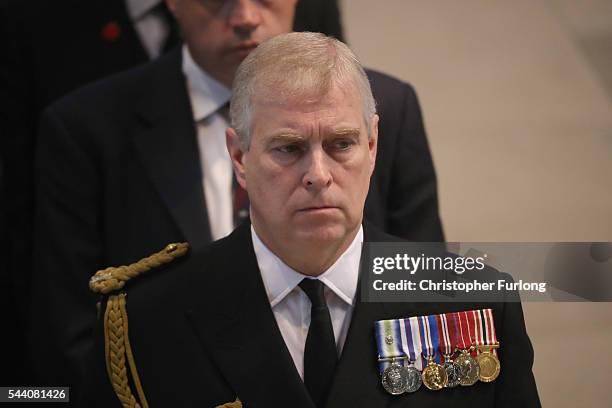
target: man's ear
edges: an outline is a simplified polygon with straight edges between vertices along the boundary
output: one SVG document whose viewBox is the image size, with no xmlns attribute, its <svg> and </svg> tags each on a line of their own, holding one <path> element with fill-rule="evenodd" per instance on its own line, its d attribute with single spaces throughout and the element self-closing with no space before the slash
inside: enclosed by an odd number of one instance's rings
<svg viewBox="0 0 612 408">
<path fill-rule="evenodd" d="M 234 172 L 238 182 L 243 189 L 247 190 L 246 182 L 246 178 L 244 162 L 246 156 L 246 152 L 243 152 L 238 134 L 233 128 L 226 128 L 226 146 L 231 159 Z"/>
<path fill-rule="evenodd" d="M 373 173 L 376 161 L 377 152 L 378 130 L 379 117 L 376 113 L 372 118 L 371 122 L 370 137 L 368 142 L 369 152 L 371 163 L 371 173 Z"/>
</svg>

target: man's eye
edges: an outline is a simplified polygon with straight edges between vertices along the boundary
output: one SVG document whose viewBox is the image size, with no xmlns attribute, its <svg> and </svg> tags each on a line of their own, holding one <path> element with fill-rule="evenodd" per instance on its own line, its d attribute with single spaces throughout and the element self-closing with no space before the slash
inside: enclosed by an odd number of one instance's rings
<svg viewBox="0 0 612 408">
<path fill-rule="evenodd" d="M 211 11 L 217 11 L 224 5 L 225 1 L 226 0 L 200 0 L 203 5 Z"/>
<path fill-rule="evenodd" d="M 354 145 L 354 141 L 346 139 L 341 139 L 343 140 L 338 140 L 333 142 L 333 147 L 338 150 L 346 150 L 350 149 L 350 147 Z"/>
<path fill-rule="evenodd" d="M 296 153 L 300 150 L 299 146 L 292 144 L 288 144 L 290 145 L 286 145 L 280 146 L 275 148 L 275 150 L 281 153 L 290 154 Z"/>
</svg>

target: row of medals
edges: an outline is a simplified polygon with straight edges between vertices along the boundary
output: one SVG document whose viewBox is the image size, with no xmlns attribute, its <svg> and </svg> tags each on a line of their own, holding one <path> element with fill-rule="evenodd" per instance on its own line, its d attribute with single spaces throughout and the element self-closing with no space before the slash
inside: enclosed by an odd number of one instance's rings
<svg viewBox="0 0 612 408">
<path fill-rule="evenodd" d="M 429 357 L 427 366 L 421 372 L 412 364 L 401 366 L 398 361 L 408 357 L 390 358 L 391 365 L 385 369 L 382 375 L 382 384 L 386 391 L 393 395 L 416 392 L 423 383 L 429 390 L 440 390 L 444 388 L 453 388 L 459 386 L 470 386 L 479 381 L 486 382 L 492 382 L 497 378 L 500 372 L 500 363 L 497 357 L 491 350 L 500 346 L 496 345 L 481 345 L 462 350 L 457 349 L 455 358 L 451 355 L 446 355 L 444 363 L 440 365 L 434 362 L 433 358 Z M 475 348 L 478 352 L 476 358 L 472 357 L 471 353 Z"/>
</svg>

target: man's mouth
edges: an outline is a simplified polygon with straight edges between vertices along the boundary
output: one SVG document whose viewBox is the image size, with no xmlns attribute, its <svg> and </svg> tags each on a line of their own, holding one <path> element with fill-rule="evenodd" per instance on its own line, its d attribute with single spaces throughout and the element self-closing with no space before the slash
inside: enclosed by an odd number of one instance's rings
<svg viewBox="0 0 612 408">
<path fill-rule="evenodd" d="M 329 212 L 334 210 L 338 210 L 340 208 L 333 206 L 309 206 L 298 210 L 298 212 L 307 213 L 322 213 Z"/>
<path fill-rule="evenodd" d="M 259 45 L 257 42 L 253 41 L 247 41 L 249 42 L 244 42 L 237 45 L 236 46 L 231 48 L 231 51 L 237 54 L 242 55 L 245 57 L 251 52 Z"/>
</svg>

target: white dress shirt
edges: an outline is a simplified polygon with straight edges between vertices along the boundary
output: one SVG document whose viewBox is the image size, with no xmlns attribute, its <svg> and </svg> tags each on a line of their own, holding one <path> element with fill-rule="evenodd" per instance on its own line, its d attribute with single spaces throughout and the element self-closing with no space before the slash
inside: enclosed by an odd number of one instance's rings
<svg viewBox="0 0 612 408">
<path fill-rule="evenodd" d="M 298 285 L 305 278 L 312 278 L 297 272 L 288 266 L 265 246 L 251 225 L 251 232 L 255 254 L 269 301 L 278 326 L 299 374 L 303 380 L 304 372 L 304 354 L 306 339 L 310 323 L 311 302 Z M 330 313 L 339 356 L 342 351 L 350 323 L 354 306 L 363 238 L 363 230 L 362 227 L 349 247 L 329 269 L 314 279 L 319 279 L 325 286 L 324 294 Z"/>
<path fill-rule="evenodd" d="M 225 131 L 229 124 L 224 116 L 218 110 L 229 102 L 231 95 L 230 90 L 222 84 L 214 79 L 201 69 L 192 58 L 185 44 L 182 50 L 182 69 L 185 76 L 194 119 L 197 129 L 197 139 L 203 178 L 203 185 L 209 221 L 213 240 L 219 239 L 229 234 L 234 228 L 232 186 L 233 169 L 225 141 Z"/>
<path fill-rule="evenodd" d="M 155 11 L 155 7 L 164 0 L 126 0 L 126 4 L 127 12 L 134 26 L 136 32 L 140 39 L 143 46 L 151 59 L 153 59 L 160 55 L 170 30 L 168 23 L 164 17 L 159 13 Z"/>
</svg>

